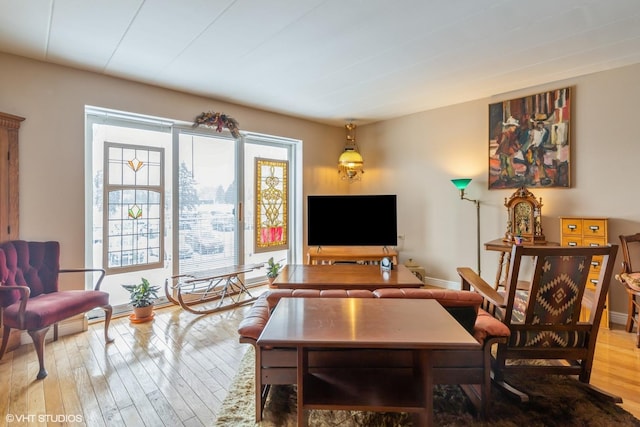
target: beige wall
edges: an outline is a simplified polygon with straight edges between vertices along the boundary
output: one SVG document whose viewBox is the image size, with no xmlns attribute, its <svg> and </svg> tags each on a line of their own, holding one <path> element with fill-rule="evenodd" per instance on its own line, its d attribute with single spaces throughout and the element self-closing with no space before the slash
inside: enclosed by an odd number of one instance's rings
<svg viewBox="0 0 640 427">
<path fill-rule="evenodd" d="M 0 54 L 0 111 L 26 117 L 20 132 L 20 192 L 21 237 L 25 239 L 56 239 L 63 244 L 63 266 L 82 266 L 84 258 L 84 104 L 188 121 L 204 110 L 222 111 L 238 119 L 243 130 L 301 139 L 304 145 L 304 194 L 361 193 L 398 193 L 399 212 L 398 229 L 405 239 L 399 241 L 400 262 L 412 258 L 427 269 L 427 276 L 444 283 L 458 281 L 454 268 L 462 265 L 476 267 L 475 206 L 461 199 L 450 179 L 458 177 L 474 178 L 467 191 L 469 197 L 481 200 L 481 242 L 503 236 L 507 217 L 503 201 L 512 191 L 487 189 L 488 139 L 487 119 L 489 103 L 568 86 L 574 87 L 572 143 L 572 188 L 535 190 L 534 194 L 543 198 L 543 230 L 548 240 L 559 241 L 559 216 L 573 215 L 610 217 L 609 242 L 618 243 L 617 235 L 640 231 L 640 201 L 635 199 L 634 171 L 640 154 L 640 145 L 632 129 L 638 110 L 636 103 L 640 96 L 640 65 L 632 66 L 394 119 L 358 128 L 357 139 L 365 160 L 366 172 L 362 183 L 348 184 L 338 180 L 335 164 L 344 143 L 344 129 L 155 87 Z M 494 281 L 498 254 L 482 250 L 482 276 L 489 281 Z M 612 310 L 619 315 L 626 311 L 626 294 L 614 280 L 612 286 Z M 358 213 L 344 215 L 357 221 Z"/>
<path fill-rule="evenodd" d="M 210 110 L 224 112 L 237 119 L 242 130 L 293 138 L 303 140 L 303 192 L 338 193 L 348 191 L 348 184 L 340 181 L 337 172 L 337 159 L 344 146 L 345 134 L 344 129 L 192 95 L 26 59 L 0 53 L 0 111 L 25 117 L 20 130 L 20 237 L 24 239 L 42 240 L 49 239 L 60 241 L 63 249 L 61 262 L 64 267 L 84 266 L 84 216 L 85 212 L 84 139 L 84 106 L 89 105 L 191 122 L 201 112 Z"/>
<path fill-rule="evenodd" d="M 560 241 L 559 216 L 601 216 L 609 218 L 609 243 L 619 243 L 618 235 L 640 232 L 640 207 L 635 174 L 640 156 L 640 141 L 634 128 L 638 119 L 640 92 L 640 65 L 635 65 L 435 110 L 416 114 L 361 127 L 358 135 L 367 170 L 362 191 L 397 192 L 399 203 L 399 233 L 406 236 L 401 248 L 401 263 L 410 257 L 426 268 L 428 277 L 457 282 L 456 266 L 476 267 L 476 210 L 472 203 L 460 200 L 458 190 L 450 183 L 451 178 L 468 177 L 473 179 L 467 190 L 468 197 L 481 200 L 481 243 L 503 236 L 506 225 L 506 211 L 504 201 L 514 190 L 488 190 L 488 104 L 567 86 L 573 87 L 572 172 L 570 189 L 547 189 L 533 190 L 534 195 L 543 199 L 543 231 L 549 241 Z M 626 314 L 626 294 L 619 283 L 613 279 L 611 286 L 611 308 L 619 314 Z M 498 253 L 482 251 L 482 276 L 492 284 L 495 278 Z M 620 250 L 615 267 L 617 273 L 622 257 Z"/>
</svg>

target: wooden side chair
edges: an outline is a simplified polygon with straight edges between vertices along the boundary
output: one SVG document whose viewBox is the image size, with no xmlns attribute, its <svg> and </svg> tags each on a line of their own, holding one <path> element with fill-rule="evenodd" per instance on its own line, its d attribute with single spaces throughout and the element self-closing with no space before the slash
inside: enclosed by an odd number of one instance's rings
<svg viewBox="0 0 640 427">
<path fill-rule="evenodd" d="M 484 297 L 484 308 L 505 324 L 511 332 L 508 342 L 497 344 L 492 360 L 492 375 L 495 384 L 523 401 L 528 400 L 528 396 L 511 386 L 505 379 L 505 374 L 512 372 L 533 375 L 549 374 L 576 375 L 580 381 L 599 393 L 619 402 L 620 398 L 612 396 L 589 385 L 597 337 L 618 245 L 597 247 L 570 247 L 514 246 L 511 255 L 511 263 L 504 291 L 499 291 L 484 281 L 469 268 L 459 268 L 463 289 L 473 289 Z M 588 300 L 584 298 L 588 279 L 590 265 L 594 257 L 602 257 L 602 266 L 595 292 Z M 530 286 L 529 290 L 517 289 L 518 278 L 527 275 Z M 585 320 L 580 322 L 580 313 L 584 308 L 589 312 Z"/>
<path fill-rule="evenodd" d="M 105 319 L 104 334 L 106 343 L 112 341 L 108 335 L 108 329 L 113 310 L 109 302 L 109 294 L 98 289 L 105 274 L 104 269 L 60 269 L 59 263 L 60 247 L 59 242 L 31 242 L 16 240 L 0 244 L 0 304 L 4 329 L 0 351 L 0 360 L 3 356 L 8 344 L 11 329 L 26 330 L 32 338 L 39 362 L 38 380 L 48 376 L 44 364 L 44 340 L 50 326 L 54 324 L 54 340 L 57 339 L 57 322 L 99 307 L 105 311 Z M 93 290 L 81 290 L 59 291 L 58 286 L 59 273 L 87 273 L 96 272 L 100 273 L 96 284 Z M 84 275 L 77 275 L 82 278 L 84 289 Z"/>
<path fill-rule="evenodd" d="M 628 315 L 626 325 L 626 331 L 631 333 L 635 322 L 637 333 L 636 347 L 640 347 L 640 265 L 634 267 L 631 260 L 635 259 L 640 264 L 640 233 L 632 235 L 620 235 L 619 237 L 623 254 L 622 271 L 615 276 L 618 281 L 623 284 L 628 295 Z"/>
</svg>

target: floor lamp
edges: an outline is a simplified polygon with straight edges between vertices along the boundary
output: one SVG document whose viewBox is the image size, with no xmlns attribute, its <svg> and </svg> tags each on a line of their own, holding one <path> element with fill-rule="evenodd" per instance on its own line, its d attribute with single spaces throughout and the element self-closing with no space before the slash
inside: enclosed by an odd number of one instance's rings
<svg viewBox="0 0 640 427">
<path fill-rule="evenodd" d="M 461 200 L 465 200 L 470 201 L 474 203 L 476 207 L 477 225 L 477 271 L 478 275 L 481 275 L 481 270 L 480 239 L 480 201 L 472 199 L 465 197 L 465 190 L 468 185 L 471 181 L 471 179 L 463 178 L 465 179 L 451 179 L 452 182 L 460 192 L 460 196 Z"/>
</svg>

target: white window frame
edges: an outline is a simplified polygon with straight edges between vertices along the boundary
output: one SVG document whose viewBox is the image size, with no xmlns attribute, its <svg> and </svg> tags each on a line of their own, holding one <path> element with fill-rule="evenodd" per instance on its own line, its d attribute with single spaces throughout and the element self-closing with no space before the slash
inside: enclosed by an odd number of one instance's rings
<svg viewBox="0 0 640 427">
<path fill-rule="evenodd" d="M 180 121 L 125 112 L 105 109 L 99 107 L 85 106 L 86 117 L 85 138 L 86 142 L 85 159 L 85 184 L 87 199 L 85 210 L 86 259 L 88 265 L 101 266 L 96 264 L 100 261 L 105 265 L 103 254 L 94 254 L 94 222 L 93 218 L 94 176 L 92 123 L 114 124 L 118 126 L 157 131 L 171 135 L 176 128 L 189 128 L 193 124 Z M 255 142 L 288 146 L 290 150 L 290 185 L 289 201 L 291 221 L 291 227 L 289 231 L 291 246 L 288 253 L 288 263 L 298 264 L 303 262 L 303 233 L 302 148 L 303 142 L 299 140 L 249 132 L 241 130 L 241 140 L 238 159 L 242 159 L 242 151 L 245 143 Z M 178 160 L 174 153 L 176 149 L 175 141 L 165 148 L 170 151 L 165 153 L 165 162 L 170 162 L 171 173 L 174 180 L 178 169 Z M 165 255 L 165 270 L 167 259 L 176 259 L 177 245 L 173 240 L 178 236 L 169 236 L 163 247 Z M 173 182 L 166 181 L 167 176 L 164 183 L 171 187 L 165 188 L 165 205 L 171 205 L 177 193 L 177 189 L 173 187 Z M 113 275 L 113 280 L 106 276 L 103 286 L 109 289 L 118 289 L 123 282 L 118 275 Z M 172 209 L 164 219 L 163 228 L 167 230 L 168 222 L 173 221 Z M 107 252 L 108 247 L 103 238 L 103 253 Z M 209 129 L 201 128 L 197 130 L 206 133 Z M 139 271 L 152 268 L 148 264 Z M 171 268 L 175 271 L 177 266 L 173 262 Z M 174 234 L 177 227 L 170 227 Z M 224 131 L 222 136 L 227 136 L 228 132 Z M 239 192 L 238 197 L 243 198 L 243 194 Z M 170 275 L 165 273 L 162 280 Z M 155 271 L 162 273 L 162 269 Z"/>
<path fill-rule="evenodd" d="M 165 211 L 164 160 L 164 148 L 151 146 L 127 144 L 105 141 L 104 145 L 103 220 L 103 267 L 108 275 L 136 271 L 142 271 L 150 269 L 161 268 L 164 262 L 164 240 L 163 236 Z M 128 167 L 125 158 L 113 159 L 109 154 L 111 149 L 134 152 L 134 158 L 139 160 L 136 152 L 155 152 L 158 156 L 157 164 L 152 166 L 158 170 L 158 184 L 141 183 L 137 181 L 138 172 L 144 173 L 152 165 L 142 163 L 140 169 L 134 172 L 135 182 L 129 183 L 123 182 L 122 178 L 118 177 L 118 183 L 114 184 L 109 173 L 113 170 L 124 169 Z M 126 215 L 123 211 L 124 207 L 122 203 L 112 204 L 110 194 L 117 192 L 132 192 L 149 192 L 158 194 L 158 205 L 155 214 L 151 214 L 151 203 L 142 203 L 140 207 L 136 199 L 134 207 L 141 211 L 130 212 Z M 114 218 L 110 214 L 115 211 L 115 221 L 121 223 L 130 222 L 132 226 L 127 232 L 122 226 L 118 234 L 113 234 L 109 225 Z M 152 219 L 156 226 L 151 230 L 138 227 L 137 212 L 148 228 Z M 156 235 L 157 244 L 152 247 L 149 243 L 149 233 Z M 133 243 L 131 248 L 125 248 L 122 242 L 128 237 Z M 156 262 L 148 262 L 151 252 L 155 249 L 157 258 Z M 119 255 L 119 266 L 111 262 L 111 255 Z M 124 255 L 129 255 L 132 263 L 123 263 Z M 114 168 L 110 167 L 115 163 L 120 163 Z M 139 243 L 143 237 L 143 244 Z M 120 240 L 119 244 L 114 241 Z"/>
</svg>

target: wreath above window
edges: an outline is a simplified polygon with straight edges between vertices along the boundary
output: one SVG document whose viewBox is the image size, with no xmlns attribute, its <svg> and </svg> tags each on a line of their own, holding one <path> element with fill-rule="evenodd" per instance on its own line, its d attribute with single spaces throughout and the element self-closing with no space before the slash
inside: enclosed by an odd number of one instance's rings
<svg viewBox="0 0 640 427">
<path fill-rule="evenodd" d="M 210 112 L 204 112 L 195 118 L 194 127 L 202 125 L 215 128 L 216 131 L 221 132 L 223 128 L 227 128 L 235 139 L 240 137 L 239 124 L 235 119 L 222 113 L 208 111 Z"/>
</svg>

